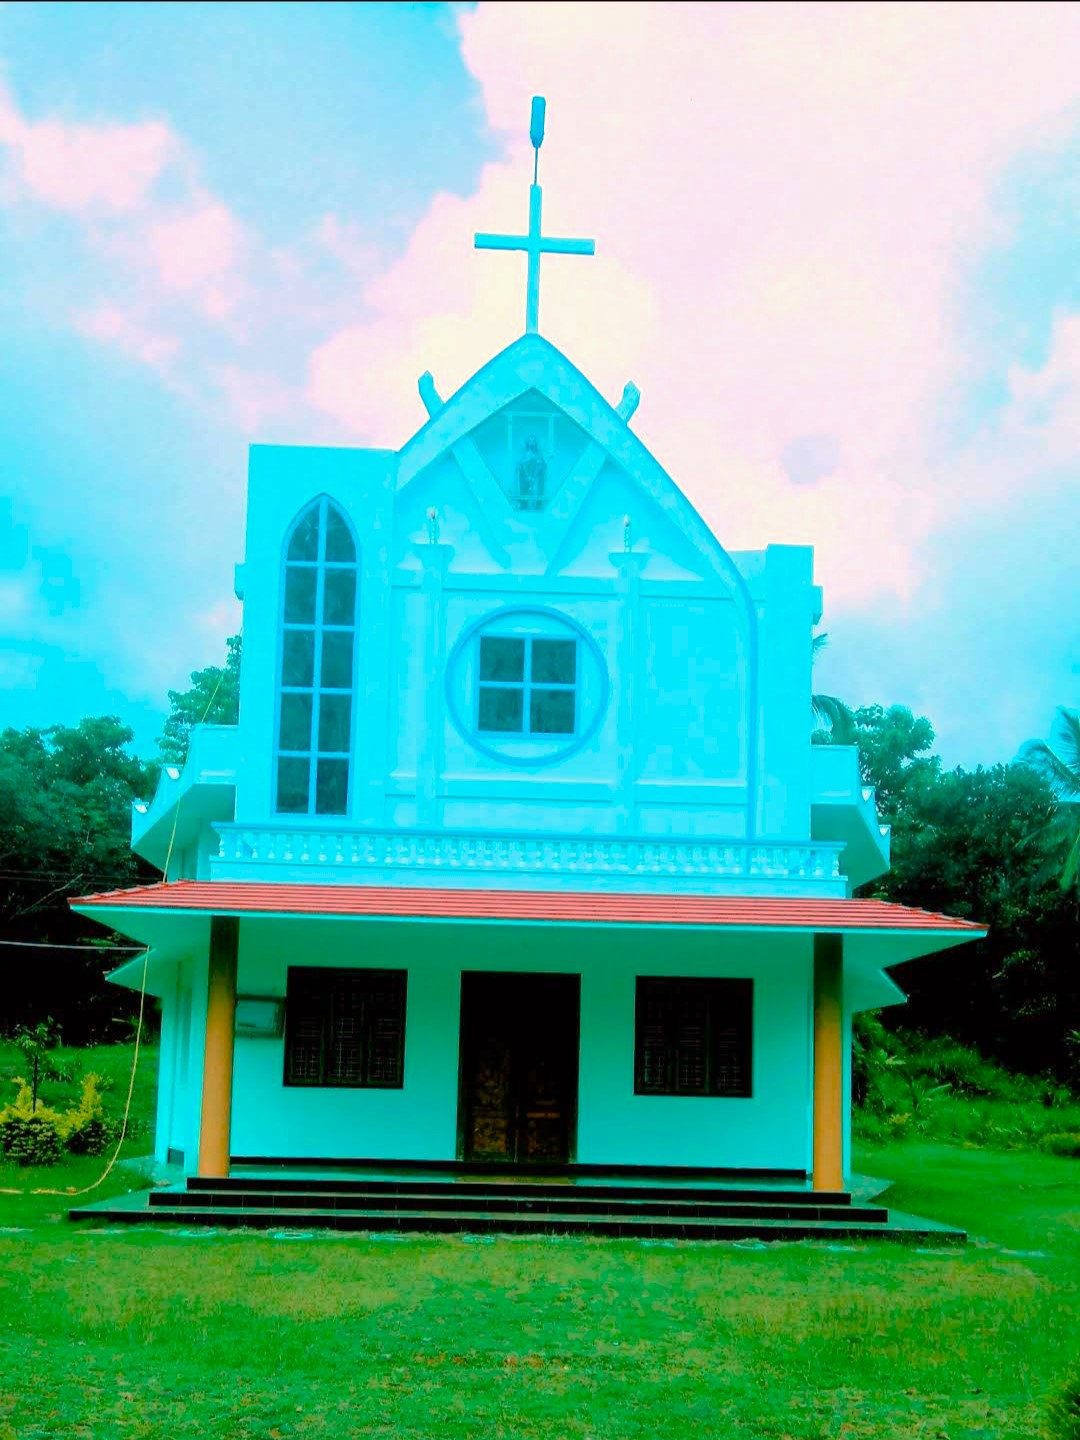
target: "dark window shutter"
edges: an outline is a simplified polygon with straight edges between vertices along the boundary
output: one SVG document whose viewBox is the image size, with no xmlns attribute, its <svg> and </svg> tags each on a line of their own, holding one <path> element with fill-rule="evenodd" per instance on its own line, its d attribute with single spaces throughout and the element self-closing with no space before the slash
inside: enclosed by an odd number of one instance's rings
<svg viewBox="0 0 1080 1440">
<path fill-rule="evenodd" d="M 675 1091 L 681 1094 L 708 1094 L 708 994 L 706 981 L 683 980 L 674 982 L 676 1011 L 674 1040 L 676 1057 Z"/>
<path fill-rule="evenodd" d="M 320 972 L 298 969 L 289 971 L 286 1012 L 286 1083 L 296 1085 L 321 1084 L 326 1031 L 326 1006 Z"/>
<path fill-rule="evenodd" d="M 289 1085 L 402 1088 L 404 1068 L 406 972 L 305 967 L 289 967 L 286 1008 L 285 1083 Z"/>
<path fill-rule="evenodd" d="M 712 1013 L 712 1093 L 734 1097 L 750 1097 L 752 1081 L 752 1040 L 753 980 L 732 980 L 714 982 L 718 988 L 713 998 Z"/>
<path fill-rule="evenodd" d="M 668 1093 L 671 1084 L 672 1052 L 669 1036 L 670 1022 L 670 994 L 666 981 L 658 979 L 639 979 L 637 1001 L 636 1069 L 635 1088 L 639 1093 Z"/>
<path fill-rule="evenodd" d="M 362 1083 L 362 1053 L 364 1009 L 364 985 L 362 977 L 355 972 L 343 971 L 335 975 L 332 990 L 331 1033 L 326 1080 L 328 1084 L 351 1085 Z"/>
<path fill-rule="evenodd" d="M 635 1094 L 748 1097 L 752 1094 L 752 1041 L 753 981 L 745 979 L 664 977 L 637 977 L 635 1040 Z"/>
<path fill-rule="evenodd" d="M 374 976 L 368 999 L 367 1030 L 367 1083 L 372 1086 L 400 1087 L 403 1083 L 405 997 L 405 972 L 382 972 Z"/>
</svg>

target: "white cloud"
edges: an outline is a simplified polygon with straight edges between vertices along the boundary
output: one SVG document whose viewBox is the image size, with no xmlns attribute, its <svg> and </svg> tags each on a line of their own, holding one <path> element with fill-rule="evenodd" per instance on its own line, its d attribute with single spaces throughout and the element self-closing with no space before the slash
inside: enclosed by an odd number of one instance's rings
<svg viewBox="0 0 1080 1440">
<path fill-rule="evenodd" d="M 0 87 L 0 146 L 7 152 L 19 187 L 36 201 L 56 209 L 74 213 L 127 214 L 143 207 L 164 170 L 179 158 L 179 147 L 170 127 L 159 121 L 119 124 L 68 123 L 54 118 L 31 122 L 19 110 L 8 92 Z"/>
<path fill-rule="evenodd" d="M 614 398 L 631 376 L 644 392 L 636 427 L 726 542 L 737 549 L 781 539 L 815 544 L 827 593 L 841 605 L 911 597 L 922 582 L 925 539 L 966 505 L 970 474 L 944 466 L 934 448 L 942 398 L 972 364 L 959 339 L 954 310 L 957 276 L 1002 230 L 989 198 L 1004 165 L 1027 147 L 1054 143 L 1072 124 L 1080 94 L 1080 12 L 1057 6 L 581 5 L 482 5 L 458 16 L 465 59 L 479 84 L 489 123 L 507 136 L 506 160 L 486 167 L 472 196 L 436 196 L 400 260 L 367 286 L 355 316 L 314 347 L 310 372 L 310 399 L 364 439 L 398 444 L 421 419 L 414 379 L 430 367 L 444 394 L 521 331 L 524 258 L 473 252 L 472 231 L 524 229 L 531 156 L 526 135 L 531 93 L 548 96 L 548 135 L 540 161 L 548 232 L 597 236 L 596 260 L 544 260 L 541 329 Z M 786 475 L 782 456 L 806 434 L 827 438 L 839 459 L 828 479 L 798 487 Z"/>
</svg>

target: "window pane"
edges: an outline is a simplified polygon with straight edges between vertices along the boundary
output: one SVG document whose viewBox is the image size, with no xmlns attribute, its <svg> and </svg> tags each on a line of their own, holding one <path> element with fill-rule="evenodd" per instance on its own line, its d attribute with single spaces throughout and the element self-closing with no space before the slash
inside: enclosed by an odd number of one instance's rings
<svg viewBox="0 0 1080 1440">
<path fill-rule="evenodd" d="M 666 980 L 651 980 L 639 978 L 637 982 L 636 1015 L 636 1088 L 638 1092 L 669 1093 L 671 1088 L 670 1073 L 671 1066 L 669 984 Z"/>
<path fill-rule="evenodd" d="M 328 760 L 322 759 L 317 762 L 316 795 L 315 813 L 327 815 L 344 815 L 346 811 L 349 763 L 347 760 Z"/>
<path fill-rule="evenodd" d="M 485 636 L 480 639 L 480 680 L 493 680 L 522 681 L 524 676 L 525 639 Z"/>
<path fill-rule="evenodd" d="M 308 813 L 308 793 L 310 766 L 308 759 L 292 757 L 281 757 L 278 761 L 277 786 L 277 811 L 281 813 Z"/>
<path fill-rule="evenodd" d="M 399 1088 L 403 1085 L 407 972 L 391 971 L 289 967 L 287 981 L 285 1041 L 285 1083 L 330 1086 Z"/>
<path fill-rule="evenodd" d="M 335 980 L 332 993 L 331 1030 L 327 1069 L 327 1082 L 356 1085 L 362 1082 L 362 1059 L 364 988 L 361 977 L 355 977 L 352 972 L 342 972 Z"/>
<path fill-rule="evenodd" d="M 324 578 L 323 622 L 327 624 L 334 625 L 338 624 L 353 625 L 355 620 L 356 572 L 352 569 L 335 570 L 327 568 Z"/>
<path fill-rule="evenodd" d="M 706 1094 L 708 1081 L 706 1059 L 709 1029 L 708 982 L 684 980 L 677 984 L 675 1027 L 674 1033 L 676 1060 L 675 1088 L 679 1093 L 694 1094 Z"/>
<path fill-rule="evenodd" d="M 557 683 L 574 684 L 576 679 L 576 640 L 541 640 L 533 640 L 532 647 L 531 678 L 534 683 Z"/>
<path fill-rule="evenodd" d="M 282 685 L 289 687 L 309 687 L 313 686 L 314 666 L 314 632 L 310 630 L 288 630 L 284 632 L 282 674 Z"/>
<path fill-rule="evenodd" d="M 281 698 L 281 707 L 279 737 L 279 749 L 286 751 L 309 751 L 311 747 L 312 695 L 283 694 Z"/>
<path fill-rule="evenodd" d="M 317 569 L 294 566 L 286 566 L 284 616 L 285 622 L 310 624 L 315 622 L 315 614 Z"/>
<path fill-rule="evenodd" d="M 749 1098 L 752 1092 L 753 981 L 733 979 L 713 982 L 716 993 L 712 1004 L 712 1094 Z"/>
<path fill-rule="evenodd" d="M 353 636 L 351 632 L 331 632 L 323 634 L 322 651 L 321 686 L 325 688 L 340 689 L 350 689 L 352 685 L 353 653 Z"/>
<path fill-rule="evenodd" d="M 575 727 L 575 707 L 576 693 L 573 689 L 561 690 L 533 689 L 530 696 L 530 731 L 534 733 L 573 734 Z"/>
<path fill-rule="evenodd" d="M 671 1095 L 749 1097 L 752 1093 L 752 1047 L 753 981 L 741 979 L 638 978 L 636 999 L 635 1092 Z"/>
<path fill-rule="evenodd" d="M 351 696 L 345 695 L 322 693 L 320 699 L 318 749 L 323 752 L 348 752 L 350 747 Z"/>
<path fill-rule="evenodd" d="M 523 727 L 523 689 L 484 686 L 479 690 L 478 727 L 481 731 L 496 732 L 521 732 Z"/>
<path fill-rule="evenodd" d="M 306 561 L 316 561 L 318 556 L 319 505 L 315 504 L 299 521 L 294 531 L 288 548 L 287 559 L 291 561 L 301 560 Z"/>
<path fill-rule="evenodd" d="M 340 513 L 334 506 L 328 506 L 325 560 L 329 561 L 344 562 L 355 562 L 356 556 L 354 543 L 348 527 Z"/>
<path fill-rule="evenodd" d="M 287 980 L 286 1019 L 286 1084 L 322 1083 L 325 1016 L 326 1004 L 318 973 L 289 968 Z"/>
<path fill-rule="evenodd" d="M 405 999 L 406 971 L 390 971 L 371 973 L 367 1003 L 368 1016 L 366 1081 L 371 1086 L 400 1087 L 403 1083 Z"/>
</svg>

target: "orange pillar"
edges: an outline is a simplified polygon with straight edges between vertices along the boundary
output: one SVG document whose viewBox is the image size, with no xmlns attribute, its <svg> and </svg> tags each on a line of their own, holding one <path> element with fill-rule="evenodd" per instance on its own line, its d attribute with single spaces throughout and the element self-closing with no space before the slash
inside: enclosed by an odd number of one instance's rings
<svg viewBox="0 0 1080 1440">
<path fill-rule="evenodd" d="M 835 1191 L 843 1189 L 842 1135 L 843 1127 L 842 975 L 843 971 L 842 936 L 818 933 L 814 938 L 814 1027 L 813 1104 L 813 1186 L 814 1190 Z"/>
<path fill-rule="evenodd" d="M 239 924 L 237 917 L 213 916 L 211 920 L 208 987 L 198 1168 L 199 1176 L 222 1177 L 229 1175 L 232 1088 Z"/>
</svg>

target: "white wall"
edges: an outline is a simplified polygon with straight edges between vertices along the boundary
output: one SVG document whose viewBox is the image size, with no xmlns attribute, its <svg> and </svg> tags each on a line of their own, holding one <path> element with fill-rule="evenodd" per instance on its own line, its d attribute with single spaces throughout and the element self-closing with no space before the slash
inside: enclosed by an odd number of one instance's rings
<svg viewBox="0 0 1080 1440">
<path fill-rule="evenodd" d="M 405 968 L 408 972 L 405 1084 L 402 1090 L 318 1089 L 283 1085 L 284 1040 L 239 1038 L 235 1045 L 232 1154 L 308 1158 L 454 1159 L 456 1155 L 461 971 L 493 969 L 577 973 L 582 976 L 577 1158 L 580 1163 L 686 1165 L 807 1170 L 811 1161 L 808 1094 L 811 943 L 808 937 L 716 937 L 703 932 L 612 930 L 589 928 L 250 920 L 241 923 L 239 989 L 242 994 L 282 995 L 290 963 Z M 635 977 L 640 974 L 725 975 L 755 979 L 753 1094 L 750 1099 L 637 1096 L 633 1093 Z M 193 1047 L 188 1117 L 174 1113 L 170 1146 L 185 1149 L 194 1168 L 202 1047 Z M 200 1035 L 205 1003 L 205 975 L 201 1002 L 193 1006 L 193 1033 Z"/>
<path fill-rule="evenodd" d="M 809 549 L 773 546 L 751 572 L 753 599 L 696 547 L 676 505 L 664 508 L 610 459 L 572 513 L 508 514 L 501 490 L 484 503 L 461 469 L 464 440 L 395 493 L 397 457 L 388 451 L 255 446 L 251 456 L 246 558 L 243 566 L 244 632 L 236 819 L 239 824 L 270 822 L 283 541 L 292 522 L 319 494 L 327 494 L 354 526 L 361 555 L 353 772 L 347 823 L 740 838 L 755 828 L 763 838 L 809 839 L 810 634 L 816 595 Z M 602 723 L 588 743 L 552 763 L 510 766 L 481 753 L 453 722 L 446 702 L 447 662 L 466 626 L 509 605 L 549 608 L 581 626 L 597 645 L 611 688 Z M 623 551 L 624 517 L 631 517 L 633 552 Z M 438 510 L 437 543 L 430 543 L 430 507 Z"/>
</svg>

